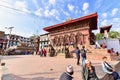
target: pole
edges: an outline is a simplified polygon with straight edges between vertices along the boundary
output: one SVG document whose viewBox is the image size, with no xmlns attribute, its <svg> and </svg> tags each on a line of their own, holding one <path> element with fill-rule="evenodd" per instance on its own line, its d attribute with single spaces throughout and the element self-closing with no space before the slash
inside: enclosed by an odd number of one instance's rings
<svg viewBox="0 0 120 80">
<path fill-rule="evenodd" d="M 9 29 L 9 38 L 7 46 L 8 49 L 9 47 L 11 34 L 12 32 L 12 29 L 15 27 L 5 27 L 8 31 Z"/>
</svg>

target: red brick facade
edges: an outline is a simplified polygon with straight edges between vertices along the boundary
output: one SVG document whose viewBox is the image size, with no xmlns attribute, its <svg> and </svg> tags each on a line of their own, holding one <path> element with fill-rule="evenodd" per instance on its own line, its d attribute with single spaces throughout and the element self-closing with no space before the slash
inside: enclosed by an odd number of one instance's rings
<svg viewBox="0 0 120 80">
<path fill-rule="evenodd" d="M 49 32 L 50 34 L 50 44 L 54 46 L 68 45 L 72 44 L 81 45 L 88 45 L 92 44 L 92 40 L 90 39 L 94 39 L 94 37 L 92 33 L 92 30 L 96 30 L 97 28 L 97 17 L 98 17 L 97 13 L 93 13 L 95 14 L 92 14 L 76 19 L 64 22 L 60 24 L 55 25 L 44 28 L 44 30 Z"/>
</svg>

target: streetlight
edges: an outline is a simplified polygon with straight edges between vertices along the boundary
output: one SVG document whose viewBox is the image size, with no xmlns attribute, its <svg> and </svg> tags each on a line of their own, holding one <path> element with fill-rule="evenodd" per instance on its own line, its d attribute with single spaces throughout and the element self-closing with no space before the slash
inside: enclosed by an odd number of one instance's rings
<svg viewBox="0 0 120 80">
<path fill-rule="evenodd" d="M 6 27 L 4 28 L 9 30 L 9 34 L 11 35 L 12 29 L 15 27 Z"/>
<path fill-rule="evenodd" d="M 5 29 L 9 30 L 9 38 L 10 40 L 12 30 L 14 27 L 5 27 Z M 8 47 L 9 48 L 10 41 L 8 40 L 7 48 Z"/>
</svg>

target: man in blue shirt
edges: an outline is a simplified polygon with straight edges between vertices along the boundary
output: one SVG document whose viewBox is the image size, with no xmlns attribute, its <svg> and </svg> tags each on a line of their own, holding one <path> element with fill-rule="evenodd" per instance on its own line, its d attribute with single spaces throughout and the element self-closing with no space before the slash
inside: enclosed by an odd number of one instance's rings
<svg viewBox="0 0 120 80">
<path fill-rule="evenodd" d="M 77 61 L 77 65 L 79 65 L 80 64 L 79 60 L 80 62 L 80 51 L 78 47 L 76 47 L 76 52 L 75 50 Z"/>
<path fill-rule="evenodd" d="M 82 46 L 81 52 L 82 62 L 82 66 L 86 65 L 85 64 L 85 60 L 87 59 L 86 53 L 88 52 L 85 50 L 85 46 Z"/>
</svg>

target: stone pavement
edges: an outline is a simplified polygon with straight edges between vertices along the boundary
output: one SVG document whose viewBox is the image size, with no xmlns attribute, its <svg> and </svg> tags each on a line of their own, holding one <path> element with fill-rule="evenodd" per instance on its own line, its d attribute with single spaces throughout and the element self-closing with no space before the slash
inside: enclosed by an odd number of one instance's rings
<svg viewBox="0 0 120 80">
<path fill-rule="evenodd" d="M 35 55 L 20 55 L 16 56 L 6 56 L 2 57 L 2 62 L 5 62 L 6 64 L 7 69 L 8 67 L 7 73 L 8 71 L 8 75 L 5 75 L 4 79 L 2 80 L 59 80 L 60 75 L 66 70 L 66 66 L 69 65 L 73 65 L 75 72 L 73 76 L 74 76 L 74 80 L 82 80 L 81 77 L 81 66 L 77 66 L 76 63 L 76 59 L 72 58 L 74 59 L 66 59 L 62 57 L 42 57 Z M 96 60 L 92 59 L 94 60 L 91 60 L 93 64 L 96 68 L 96 70 L 98 77 L 101 77 L 105 74 L 102 72 L 101 65 L 101 61 Z M 109 63 L 113 65 L 113 66 L 118 63 L 116 62 L 118 61 L 113 61 Z"/>
</svg>

